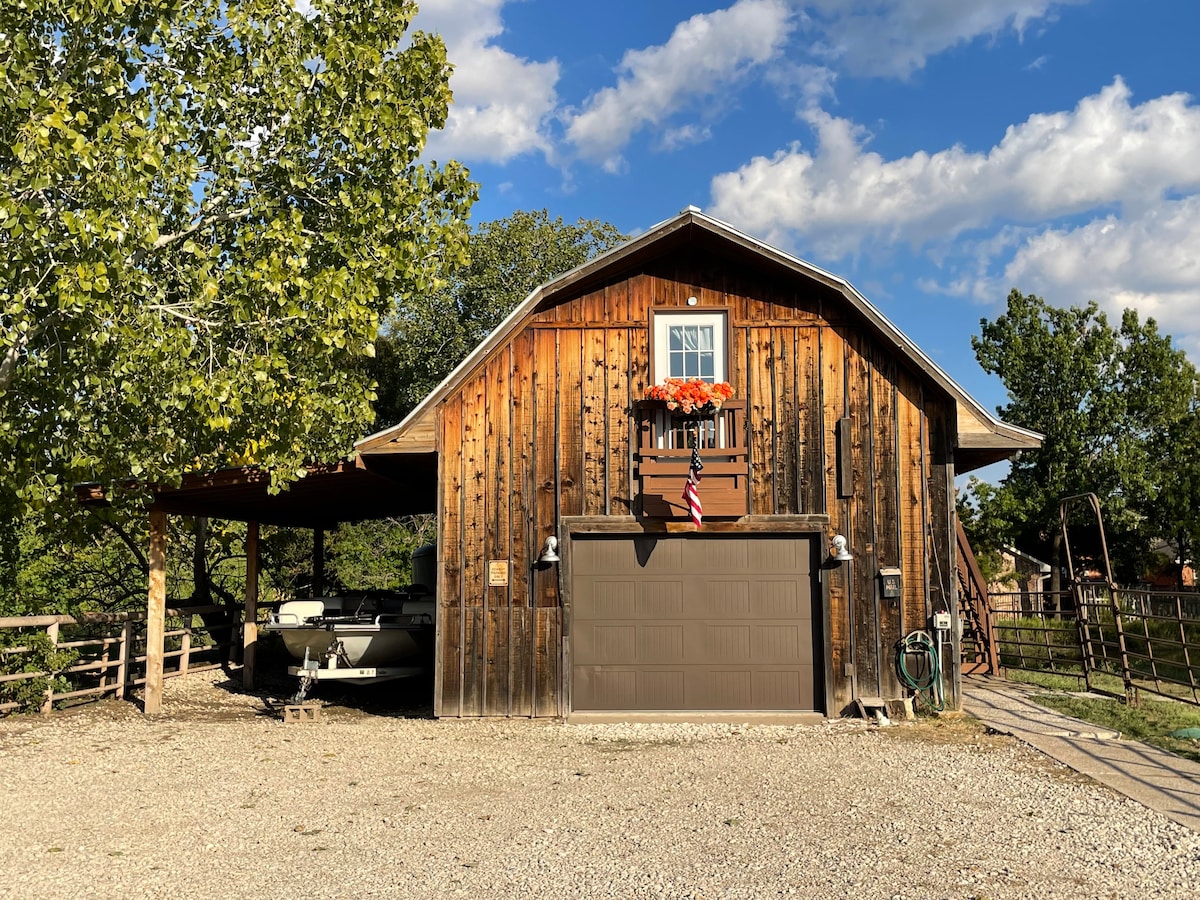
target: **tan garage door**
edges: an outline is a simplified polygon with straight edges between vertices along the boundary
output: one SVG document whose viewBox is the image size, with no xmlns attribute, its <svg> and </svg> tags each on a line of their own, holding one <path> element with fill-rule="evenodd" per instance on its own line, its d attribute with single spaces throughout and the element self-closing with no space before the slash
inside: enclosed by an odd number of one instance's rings
<svg viewBox="0 0 1200 900">
<path fill-rule="evenodd" d="M 738 537 L 690 536 L 578 537 L 572 543 L 571 677 L 573 710 L 818 710 L 813 589 L 813 539 L 792 536 Z"/>
</svg>

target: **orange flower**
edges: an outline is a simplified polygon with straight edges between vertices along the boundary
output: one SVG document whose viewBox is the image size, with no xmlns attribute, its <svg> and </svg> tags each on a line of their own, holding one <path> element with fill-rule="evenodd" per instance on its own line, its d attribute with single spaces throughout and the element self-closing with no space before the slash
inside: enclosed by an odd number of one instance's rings
<svg viewBox="0 0 1200 900">
<path fill-rule="evenodd" d="M 733 395 L 733 389 L 727 382 L 711 383 L 698 379 L 686 379 L 672 378 L 646 389 L 645 394 L 646 399 L 664 401 L 669 409 L 673 411 L 679 410 L 686 414 L 715 411 L 721 408 L 722 403 Z"/>
</svg>

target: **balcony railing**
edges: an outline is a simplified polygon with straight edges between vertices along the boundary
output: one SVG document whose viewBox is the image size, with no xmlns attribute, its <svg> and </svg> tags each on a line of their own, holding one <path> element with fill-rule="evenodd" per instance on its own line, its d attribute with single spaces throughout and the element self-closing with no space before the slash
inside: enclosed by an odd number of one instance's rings
<svg viewBox="0 0 1200 900">
<path fill-rule="evenodd" d="M 637 461 L 641 485 L 642 514 L 654 518 L 687 518 L 688 512 L 682 496 L 689 470 L 692 446 L 698 446 L 703 467 L 699 492 L 705 517 L 739 517 L 749 514 L 748 488 L 749 468 L 745 439 L 745 400 L 729 400 L 711 417 L 699 418 L 673 413 L 660 403 L 645 400 L 638 408 L 639 430 Z"/>
</svg>

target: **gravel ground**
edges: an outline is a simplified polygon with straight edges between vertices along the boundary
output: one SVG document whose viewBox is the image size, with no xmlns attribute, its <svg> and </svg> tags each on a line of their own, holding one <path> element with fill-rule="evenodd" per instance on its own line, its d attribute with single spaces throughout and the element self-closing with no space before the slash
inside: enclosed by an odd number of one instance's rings
<svg viewBox="0 0 1200 900">
<path fill-rule="evenodd" d="M 1011 739 L 987 734 L 969 720 L 881 728 L 842 720 L 816 726 L 582 725 L 521 721 L 439 722 L 327 707 L 316 724 L 283 725 L 260 698 L 230 692 L 202 674 L 168 681 L 164 715 L 150 720 L 127 704 L 103 703 L 42 718 L 0 720 L 0 896 L 25 898 L 542 897 L 652 898 L 877 897 L 930 898 L 1195 897 L 1200 871 L 1200 836 L 1059 766 Z"/>
</svg>

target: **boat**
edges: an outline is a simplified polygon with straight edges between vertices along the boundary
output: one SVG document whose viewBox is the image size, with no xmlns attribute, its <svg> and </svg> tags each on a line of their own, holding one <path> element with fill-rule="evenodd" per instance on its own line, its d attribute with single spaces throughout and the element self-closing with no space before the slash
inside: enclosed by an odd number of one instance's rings
<svg viewBox="0 0 1200 900">
<path fill-rule="evenodd" d="M 353 684 L 364 684 L 424 674 L 428 669 L 432 656 L 435 608 L 434 598 L 418 586 L 402 592 L 349 592 L 333 596 L 287 601 L 270 615 L 262 630 L 279 634 L 287 651 L 300 662 L 287 670 L 301 679 L 300 688 L 293 700 L 300 704 L 315 681 L 337 680 Z"/>
</svg>

